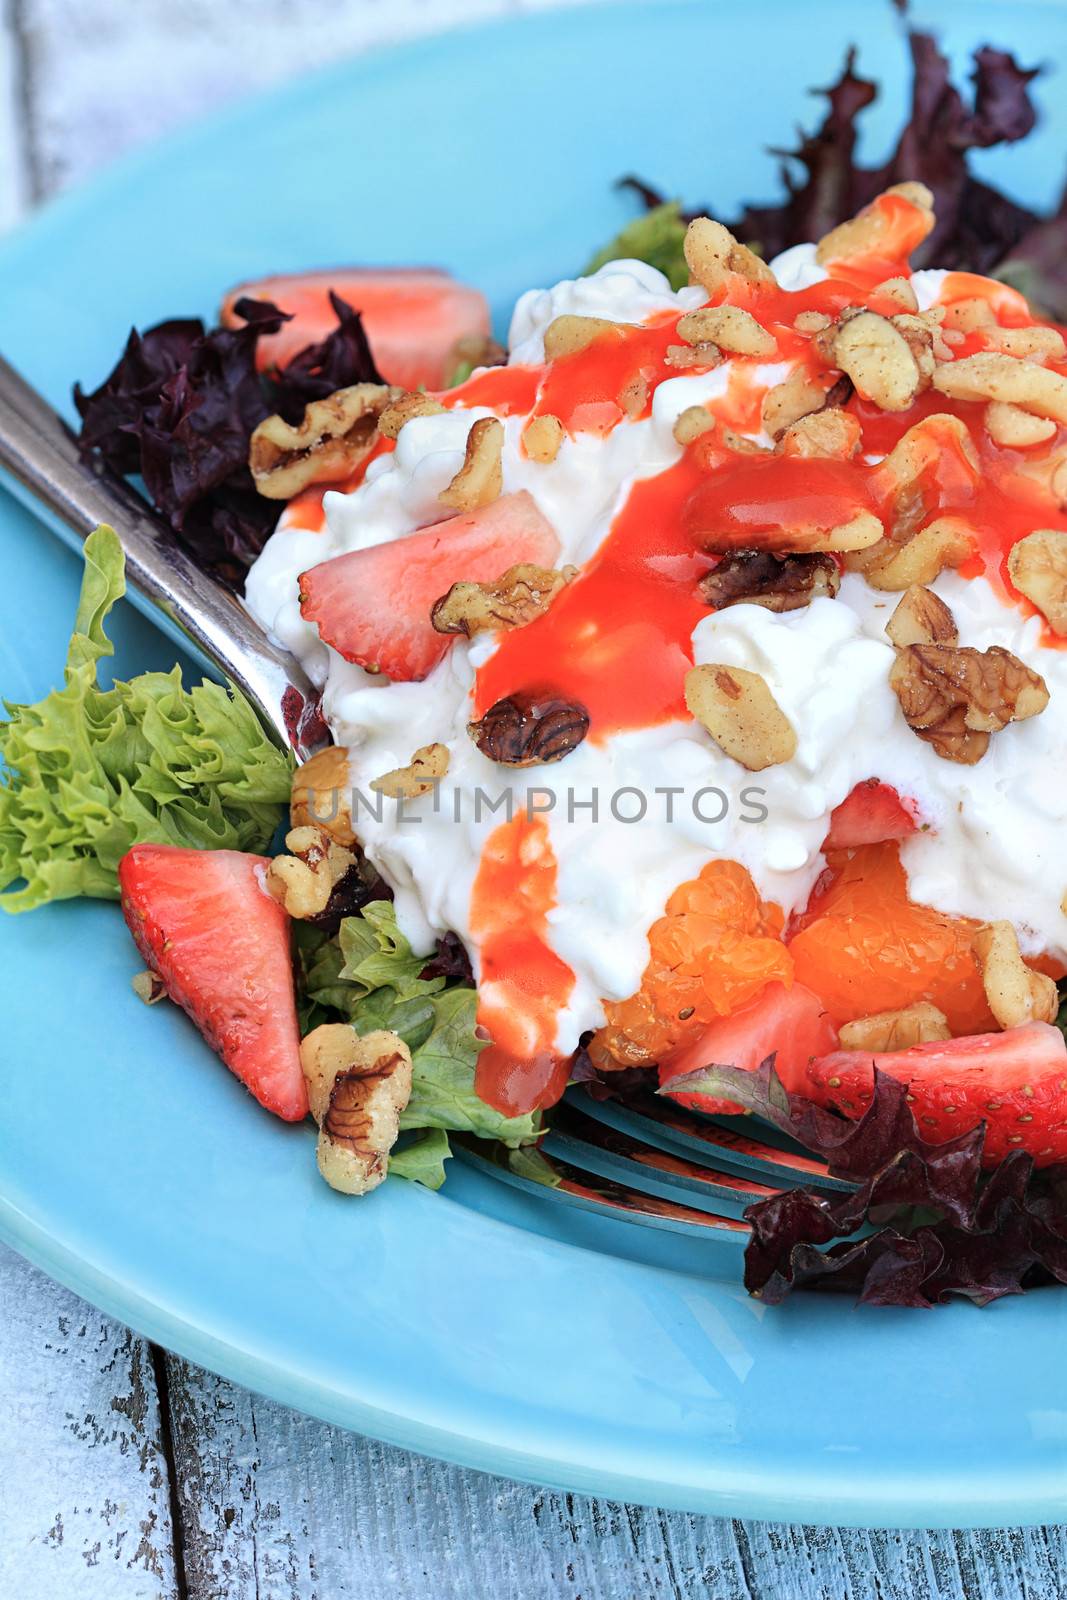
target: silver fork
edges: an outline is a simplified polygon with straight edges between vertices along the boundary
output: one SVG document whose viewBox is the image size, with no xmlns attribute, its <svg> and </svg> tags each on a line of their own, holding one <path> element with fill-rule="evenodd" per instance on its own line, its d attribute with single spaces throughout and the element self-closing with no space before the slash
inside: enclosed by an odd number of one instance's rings
<svg viewBox="0 0 1067 1600">
<path fill-rule="evenodd" d="M 0 474 L 14 493 L 75 549 L 101 521 L 114 525 L 125 548 L 131 600 L 177 643 L 193 650 L 207 668 L 228 678 L 247 697 L 275 741 L 305 759 L 318 746 L 314 720 L 305 714 L 316 704 L 313 688 L 296 659 L 269 640 L 233 594 L 199 570 L 176 544 L 166 525 L 127 484 L 83 462 L 72 434 L 46 400 L 0 356 Z M 709 1228 L 744 1234 L 743 1210 L 749 1203 L 785 1187 L 811 1182 L 828 1189 L 845 1188 L 792 1142 L 748 1118 L 704 1118 L 649 1094 L 627 1102 L 597 1099 L 575 1085 L 552 1115 L 551 1128 L 541 1147 L 548 1184 L 515 1172 L 500 1149 L 470 1140 L 458 1141 L 461 1158 L 487 1173 L 546 1199 L 661 1228 L 704 1234 Z"/>
</svg>

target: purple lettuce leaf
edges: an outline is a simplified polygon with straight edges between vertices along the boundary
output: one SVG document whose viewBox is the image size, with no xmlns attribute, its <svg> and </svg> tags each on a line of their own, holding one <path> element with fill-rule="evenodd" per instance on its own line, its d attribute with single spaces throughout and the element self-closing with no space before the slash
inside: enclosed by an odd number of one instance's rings
<svg viewBox="0 0 1067 1600">
<path fill-rule="evenodd" d="M 250 434 L 266 416 L 278 412 L 297 422 L 309 402 L 357 382 L 381 382 L 358 313 L 335 295 L 330 296 L 339 324 L 325 339 L 299 352 L 283 370 L 257 371 L 256 352 L 260 337 L 277 332 L 290 317 L 269 302 L 243 298 L 234 308 L 241 326 L 208 330 L 196 319 L 172 320 L 130 335 L 121 359 L 99 388 L 89 394 L 75 386 L 74 401 L 82 420 L 80 445 L 86 457 L 97 455 L 119 476 L 140 475 L 154 506 L 168 519 L 176 537 L 202 566 L 236 587 L 273 529 L 281 507 L 257 493 L 247 465 Z"/>
<path fill-rule="evenodd" d="M 745 1287 L 768 1303 L 777 1303 L 799 1288 L 847 1291 L 866 1304 L 930 1307 L 958 1294 L 982 1304 L 1051 1280 L 1067 1283 L 1067 1167 L 1036 1170 L 1029 1155 L 1015 1150 L 990 1172 L 983 1172 L 984 1124 L 943 1144 L 931 1144 L 921 1137 L 901 1082 L 875 1069 L 873 1102 L 855 1123 L 786 1090 L 769 1057 L 755 1073 L 728 1066 L 715 1066 L 671 1080 L 662 1092 L 695 1092 L 728 1098 L 793 1137 L 826 1163 L 831 1174 L 851 1180 L 857 1188 L 840 1197 L 805 1188 L 786 1190 L 749 1207 L 744 1214 L 753 1231 L 745 1257 Z"/>
</svg>

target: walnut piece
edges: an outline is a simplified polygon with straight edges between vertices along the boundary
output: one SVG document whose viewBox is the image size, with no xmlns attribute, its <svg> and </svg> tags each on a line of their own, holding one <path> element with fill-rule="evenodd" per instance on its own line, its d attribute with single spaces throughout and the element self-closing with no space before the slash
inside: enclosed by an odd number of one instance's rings
<svg viewBox="0 0 1067 1600">
<path fill-rule="evenodd" d="M 503 488 L 502 459 L 504 428 L 498 417 L 477 419 L 471 426 L 466 442 L 464 463 L 446 488 L 438 496 L 439 502 L 459 512 L 471 512 L 498 499 Z"/>
<path fill-rule="evenodd" d="M 1021 359 L 1042 362 L 1062 362 L 1067 356 L 1067 351 L 1062 334 L 1052 327 L 1030 326 L 1018 328 L 1005 328 L 995 325 L 986 332 L 986 341 L 989 348 Z"/>
<path fill-rule="evenodd" d="M 509 569 L 492 583 L 457 582 L 433 605 L 430 619 L 436 631 L 447 634 L 462 634 L 470 638 L 480 632 L 523 627 L 546 611 L 560 591 L 577 576 L 578 569 L 571 565 L 557 571 L 522 562 Z"/>
<path fill-rule="evenodd" d="M 985 299 L 978 297 L 968 297 L 948 304 L 945 308 L 945 325 L 949 329 L 967 334 L 982 332 L 997 325 L 995 313 L 991 304 Z"/>
<path fill-rule="evenodd" d="M 990 1011 L 1002 1028 L 1007 1029 L 1033 1021 L 1052 1022 L 1056 1017 L 1059 1001 L 1056 985 L 1051 978 L 1028 967 L 1022 958 L 1015 929 L 1010 921 L 1000 920 L 984 926 L 974 935 L 974 948 L 981 968 L 984 988 Z"/>
<path fill-rule="evenodd" d="M 527 456 L 532 460 L 541 464 L 548 464 L 556 459 L 564 437 L 565 431 L 562 423 L 559 418 L 551 414 L 543 414 L 531 418 L 522 430 L 522 440 Z"/>
<path fill-rule="evenodd" d="M 863 433 L 858 419 L 848 412 L 835 407 L 826 407 L 800 419 L 787 428 L 778 441 L 778 449 L 782 454 L 804 458 L 818 457 L 845 460 L 854 456 L 860 448 Z"/>
<path fill-rule="evenodd" d="M 685 699 L 689 711 L 725 753 L 750 771 L 758 771 L 790 760 L 796 751 L 797 742 L 795 730 L 779 706 L 765 680 L 757 673 L 723 664 L 704 664 L 690 669 L 685 676 Z"/>
<path fill-rule="evenodd" d="M 982 651 L 973 648 L 936 644 L 911 644 L 898 651 L 889 679 L 907 723 L 945 759 L 972 765 L 985 754 L 990 733 L 1003 729 L 1009 722 L 1025 720 L 1043 711 L 1050 697 L 1043 679 L 1007 650 L 994 646 Z"/>
<path fill-rule="evenodd" d="M 724 225 L 706 217 L 697 217 L 690 222 L 684 240 L 684 256 L 689 269 L 691 282 L 700 284 L 710 296 L 729 283 L 731 275 L 735 274 L 754 284 L 774 287 L 776 283 L 772 269 L 749 248 L 740 243 Z"/>
<path fill-rule="evenodd" d="M 153 969 L 145 969 L 134 976 L 131 980 L 131 986 L 134 992 L 145 1005 L 152 1006 L 167 998 L 167 989 L 162 978 Z"/>
<path fill-rule="evenodd" d="M 301 920 L 310 920 L 324 912 L 336 886 L 357 863 L 356 856 L 319 827 L 301 826 L 290 830 L 285 839 L 285 845 L 290 854 L 277 856 L 268 864 L 265 875 L 265 887 L 291 917 Z"/>
<path fill-rule="evenodd" d="M 720 610 L 739 603 L 756 604 L 777 613 L 803 608 L 818 596 L 835 597 L 840 586 L 840 569 L 829 554 L 805 554 L 780 557 L 765 551 L 740 551 L 725 556 L 716 567 L 701 580 L 700 591 L 708 603 Z"/>
<path fill-rule="evenodd" d="M 1050 419 L 1039 417 L 1025 411 L 1015 405 L 1003 402 L 992 401 L 986 406 L 984 417 L 986 428 L 994 442 L 1006 448 L 1024 449 L 1047 441 L 1057 433 L 1057 424 Z"/>
<path fill-rule="evenodd" d="M 916 314 L 919 308 L 916 294 L 910 279 L 903 276 L 896 276 L 879 283 L 872 292 L 872 297 L 888 298 L 897 304 L 902 312 Z"/>
<path fill-rule="evenodd" d="M 684 447 L 692 443 L 698 438 L 715 429 L 717 420 L 703 407 L 695 405 L 687 408 L 680 413 L 673 426 L 673 437 L 678 444 Z"/>
<path fill-rule="evenodd" d="M 723 356 L 717 345 L 707 342 L 702 342 L 691 347 L 683 344 L 673 344 L 668 346 L 664 355 L 664 363 L 669 367 L 684 370 L 697 368 L 707 370 L 712 369 L 721 363 Z"/>
<path fill-rule="evenodd" d="M 1036 606 L 1056 634 L 1067 635 L 1067 532 L 1060 530 L 1037 530 L 1015 543 L 1009 554 L 1007 565 L 1012 584 Z"/>
<path fill-rule="evenodd" d="M 957 568 L 975 552 L 975 539 L 970 527 L 961 517 L 939 517 L 902 542 L 889 538 L 856 553 L 846 553 L 845 564 L 852 570 L 862 571 L 871 587 L 888 592 L 902 592 L 916 585 L 928 586 L 946 568 Z"/>
<path fill-rule="evenodd" d="M 827 390 L 799 368 L 795 368 L 785 380 L 767 391 L 762 402 L 762 419 L 765 430 L 774 440 L 800 419 L 822 409 L 828 400 Z"/>
<path fill-rule="evenodd" d="M 308 404 L 301 423 L 295 427 L 276 414 L 266 418 L 252 432 L 249 447 L 249 467 L 258 492 L 269 499 L 290 499 L 312 483 L 343 480 L 367 457 L 375 442 L 379 417 L 387 402 L 401 392 L 383 384 L 360 383 Z"/>
<path fill-rule="evenodd" d="M 945 1015 L 930 1002 L 922 1001 L 900 1010 L 878 1013 L 844 1024 L 840 1030 L 839 1043 L 841 1049 L 880 1052 L 901 1050 L 923 1043 L 949 1040 L 952 1036 Z"/>
<path fill-rule="evenodd" d="M 300 1056 L 312 1113 L 319 1128 L 317 1159 L 320 1172 L 332 1188 L 348 1194 L 363 1195 L 379 1185 L 387 1174 L 389 1154 L 399 1134 L 399 1119 L 411 1096 L 412 1060 L 406 1043 L 395 1033 L 379 1029 L 360 1037 L 349 1023 L 321 1024 L 301 1041 Z"/>
<path fill-rule="evenodd" d="M 895 412 L 908 409 L 919 392 L 922 378 L 918 362 L 904 333 L 889 319 L 869 310 L 860 310 L 854 315 L 841 319 L 833 343 L 833 362 L 851 379 L 860 395 L 883 410 Z"/>
<path fill-rule="evenodd" d="M 418 417 L 443 414 L 446 408 L 438 401 L 429 395 L 421 392 L 402 392 L 385 407 L 379 419 L 379 432 L 385 437 L 395 440 L 406 423 Z"/>
<path fill-rule="evenodd" d="M 562 314 L 554 319 L 545 330 L 543 338 L 546 361 L 553 361 L 580 353 L 598 339 L 609 334 L 619 337 L 624 333 L 633 331 L 633 325 L 616 322 L 608 319 L 570 314 Z"/>
<path fill-rule="evenodd" d="M 821 265 L 878 252 L 884 244 L 892 220 L 876 200 L 861 210 L 857 215 L 834 228 L 819 241 L 816 250 L 816 260 Z M 906 182 L 889 187 L 884 193 L 900 196 L 912 204 L 922 218 L 925 238 L 934 228 L 933 195 L 923 183 Z"/>
<path fill-rule="evenodd" d="M 892 495 L 894 506 L 892 523 L 894 535 L 900 537 L 915 530 L 927 516 L 922 496 L 923 479 L 935 470 L 939 461 L 949 452 L 957 457 L 963 469 L 977 482 L 979 474 L 979 462 L 971 435 L 962 420 L 948 413 L 934 413 L 909 428 L 875 470 L 876 482 L 885 485 Z"/>
<path fill-rule="evenodd" d="M 824 552 L 849 552 L 862 551 L 883 541 L 884 529 L 877 517 L 869 511 L 859 511 L 848 522 L 828 528 L 809 524 L 798 524 L 751 532 L 752 548 L 802 554 Z M 703 548 L 713 553 L 727 554 L 735 552 L 736 540 L 734 534 L 713 529 L 702 529 L 699 533 L 699 540 Z"/>
<path fill-rule="evenodd" d="M 682 316 L 677 325 L 678 336 L 689 345 L 710 343 L 723 351 L 744 356 L 768 358 L 777 352 L 777 340 L 746 310 L 728 304 L 712 308 L 701 308 Z"/>
<path fill-rule="evenodd" d="M 886 626 L 885 632 L 895 647 L 904 648 L 912 644 L 957 644 L 958 631 L 952 612 L 942 599 L 928 588 L 915 584 L 907 589 Z"/>
<path fill-rule="evenodd" d="M 590 719 L 585 707 L 554 696 L 551 692 L 517 691 L 490 707 L 482 718 L 469 724 L 468 731 L 481 752 L 497 763 L 517 767 L 527 767 L 560 761 L 574 750 L 586 737 Z"/>
<path fill-rule="evenodd" d="M 409 766 L 395 769 L 371 781 L 369 788 L 390 798 L 415 798 L 432 790 L 437 782 L 446 775 L 449 767 L 450 755 L 446 744 L 433 743 L 416 749 Z"/>
<path fill-rule="evenodd" d="M 332 745 L 319 751 L 299 767 L 294 775 L 290 800 L 290 822 L 293 829 L 313 827 L 328 833 L 339 845 L 351 846 L 357 843 L 352 821 L 348 755 L 344 748 Z"/>
<path fill-rule="evenodd" d="M 994 352 L 983 352 L 939 366 L 933 378 L 933 386 L 951 398 L 973 401 L 998 401 L 1014 405 L 1037 416 L 1052 420 L 1059 424 L 1067 424 L 1067 378 L 1048 369 L 1014 357 Z"/>
</svg>

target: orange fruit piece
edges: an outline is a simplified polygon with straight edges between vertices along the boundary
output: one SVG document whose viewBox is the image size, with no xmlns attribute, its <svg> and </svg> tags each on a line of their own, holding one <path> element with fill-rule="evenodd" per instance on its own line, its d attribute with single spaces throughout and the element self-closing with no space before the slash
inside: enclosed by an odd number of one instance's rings
<svg viewBox="0 0 1067 1600">
<path fill-rule="evenodd" d="M 942 1010 L 954 1035 L 977 1034 L 995 1030 L 972 945 L 977 923 L 911 902 L 897 844 L 888 842 L 827 855 L 828 867 L 805 912 L 795 922 L 788 943 L 798 981 L 816 991 L 836 1025 L 883 1011 L 901 1009 L 925 999 Z"/>
<path fill-rule="evenodd" d="M 761 899 L 747 870 L 735 862 L 719 860 L 708 863 L 696 878 L 678 888 L 667 901 L 666 914 L 649 930 L 650 956 L 639 991 L 625 1001 L 606 1004 L 607 1021 L 588 1047 L 595 1065 L 605 1070 L 654 1063 L 705 1029 L 715 1018 L 728 1015 L 755 998 L 770 981 L 792 982 L 792 960 L 782 940 L 783 918 L 779 906 Z"/>
</svg>

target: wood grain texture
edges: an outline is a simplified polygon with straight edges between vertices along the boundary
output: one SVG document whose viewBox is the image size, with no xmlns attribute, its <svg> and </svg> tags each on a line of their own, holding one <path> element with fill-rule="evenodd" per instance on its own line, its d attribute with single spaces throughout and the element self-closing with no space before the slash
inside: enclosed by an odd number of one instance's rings
<svg viewBox="0 0 1067 1600">
<path fill-rule="evenodd" d="M 1067 1528 L 975 1533 L 886 1533 L 734 1522 L 671 1514 L 533 1488 L 428 1461 L 315 1422 L 153 1349 L 0 1248 L 0 1600 L 455 1600 L 1058 1600 L 1067 1593 Z M 137 144 L 233 98 L 356 48 L 556 0 L 227 0 L 0 0 L 0 229 L 32 199 L 46 197 Z"/>
<path fill-rule="evenodd" d="M 173 1551 L 168 1474 L 151 1356 L 148 1344 L 29 1267 L 6 1248 L 0 1247 L 0 1595 L 6 1600 L 32 1600 L 95 1594 L 126 1600 L 178 1600 Z"/>
</svg>

